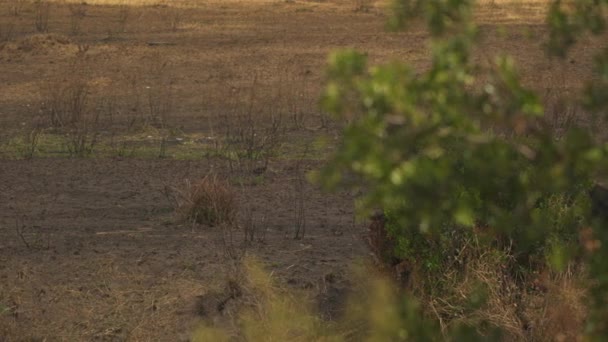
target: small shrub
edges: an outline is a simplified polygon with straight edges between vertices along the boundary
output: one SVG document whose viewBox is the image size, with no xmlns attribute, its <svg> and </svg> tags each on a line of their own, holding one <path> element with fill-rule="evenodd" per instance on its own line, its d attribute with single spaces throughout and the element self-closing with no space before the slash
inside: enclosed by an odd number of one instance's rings
<svg viewBox="0 0 608 342">
<path fill-rule="evenodd" d="M 47 120 L 49 126 L 65 137 L 65 146 L 69 155 L 81 157 L 90 155 L 97 144 L 102 125 L 101 120 L 101 111 L 91 103 L 92 94 L 86 74 L 88 60 L 86 54 L 88 50 L 88 45 L 78 45 L 78 51 L 75 58 L 74 64 L 64 71 L 68 76 L 64 79 L 54 79 L 43 85 L 41 90 L 43 97 L 39 113 Z"/>
<path fill-rule="evenodd" d="M 172 32 L 176 32 L 182 24 L 183 19 L 183 10 L 176 7 L 168 6 L 163 9 L 161 15 L 161 19 L 166 23 L 168 27 Z"/>
<path fill-rule="evenodd" d="M 12 0 L 11 3 L 11 5 L 9 7 L 9 14 L 16 17 L 20 16 L 20 15 L 22 12 L 26 0 Z"/>
<path fill-rule="evenodd" d="M 186 219 L 201 224 L 216 226 L 226 224 L 230 225 L 236 221 L 237 207 L 237 200 L 234 191 L 230 188 L 229 184 L 221 180 L 216 175 L 209 175 L 195 183 L 187 182 L 185 190 L 179 192 L 176 200 L 177 204 L 177 212 Z"/>
<path fill-rule="evenodd" d="M 99 134 L 100 128 L 100 119 L 98 113 L 86 113 L 80 120 L 68 128 L 66 132 L 66 145 L 68 152 L 71 156 L 83 157 L 92 154 L 94 148 L 95 148 Z"/>
<path fill-rule="evenodd" d="M 370 11 L 373 7 L 372 1 L 370 0 L 355 0 L 355 12 L 370 12 Z"/>
<path fill-rule="evenodd" d="M 87 6 L 85 2 L 78 4 L 69 5 L 71 30 L 71 35 L 79 35 L 81 32 L 81 23 L 83 19 L 86 15 Z"/>
<path fill-rule="evenodd" d="M 12 40 L 14 36 L 15 30 L 15 23 L 11 20 L 7 20 L 0 23 L 0 50 L 2 50 L 6 44 Z"/>
<path fill-rule="evenodd" d="M 65 83 L 53 82 L 47 85 L 42 90 L 44 98 L 41 108 L 41 111 L 47 118 L 52 128 L 62 128 L 76 123 L 82 120 L 86 113 L 86 109 L 89 96 L 89 87 L 85 80 L 75 78 Z"/>
<path fill-rule="evenodd" d="M 50 3 L 46 1 L 42 0 L 37 0 L 34 2 L 35 6 L 35 27 L 38 32 L 43 33 L 48 32 L 48 25 L 50 13 Z"/>
<path fill-rule="evenodd" d="M 232 96 L 228 114 L 221 115 L 219 128 L 223 136 L 219 149 L 221 154 L 227 155 L 231 170 L 237 168 L 249 171 L 260 170 L 266 170 L 272 157 L 276 156 L 285 138 L 285 127 L 283 113 L 274 106 L 267 107 L 261 104 L 257 94 L 259 86 L 257 76 L 253 80 L 248 94 L 238 94 Z"/>
<path fill-rule="evenodd" d="M 24 131 L 22 137 L 21 136 L 20 154 L 23 158 L 28 159 L 33 158 L 37 151 L 40 140 L 43 130 L 40 125 L 34 125 L 34 126 Z"/>
<path fill-rule="evenodd" d="M 118 16 L 119 32 L 123 33 L 126 32 L 126 29 L 128 21 L 131 16 L 131 8 L 128 4 L 123 4 L 119 6 Z"/>
</svg>

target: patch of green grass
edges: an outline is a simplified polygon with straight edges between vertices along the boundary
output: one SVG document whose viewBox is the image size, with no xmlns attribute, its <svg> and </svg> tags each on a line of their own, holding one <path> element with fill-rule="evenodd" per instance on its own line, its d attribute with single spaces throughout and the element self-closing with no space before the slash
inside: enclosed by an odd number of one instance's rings
<svg viewBox="0 0 608 342">
<path fill-rule="evenodd" d="M 11 309 L 7 306 L 2 303 L 0 303 L 0 316 L 3 315 L 7 315 L 11 313 Z"/>
<path fill-rule="evenodd" d="M 38 138 L 38 141 L 33 148 L 26 139 L 22 131 L 11 136 L 7 141 L 0 145 L 0 155 L 2 155 L 9 159 L 23 159 L 31 157 L 41 157 L 64 156 L 68 156 L 69 154 L 66 148 L 65 137 L 62 135 L 50 133 L 41 133 Z M 33 151 L 32 156 L 29 155 L 29 151 Z"/>
<path fill-rule="evenodd" d="M 232 148 L 217 148 L 216 141 L 201 133 L 187 134 L 178 130 L 160 130 L 153 127 L 146 127 L 138 132 L 119 135 L 100 134 L 89 158 L 110 158 L 114 157 L 143 159 L 166 158 L 180 160 L 196 160 L 204 158 L 221 158 L 235 162 L 246 161 L 250 160 L 245 152 Z M 32 148 L 25 132 L 15 131 L 0 144 L 0 157 L 8 159 L 17 159 L 59 157 L 70 157 L 67 145 L 67 136 L 56 132 L 46 131 L 39 135 L 36 145 L 31 154 Z M 272 159 L 285 160 L 294 160 L 302 158 L 320 160 L 324 159 L 332 149 L 331 144 L 313 141 L 306 138 L 296 138 L 291 141 L 280 146 L 278 150 L 272 152 Z M 251 160 L 261 160 L 270 156 L 262 155 L 255 155 Z M 256 184 L 264 180 L 247 180 L 248 183 Z"/>
<path fill-rule="evenodd" d="M 331 154 L 335 150 L 335 146 L 332 145 L 330 140 L 325 138 L 319 138 L 307 139 L 301 138 L 303 139 L 295 139 L 287 143 L 283 144 L 277 154 L 277 158 L 286 161 L 303 159 L 312 160 L 326 160 Z"/>
</svg>

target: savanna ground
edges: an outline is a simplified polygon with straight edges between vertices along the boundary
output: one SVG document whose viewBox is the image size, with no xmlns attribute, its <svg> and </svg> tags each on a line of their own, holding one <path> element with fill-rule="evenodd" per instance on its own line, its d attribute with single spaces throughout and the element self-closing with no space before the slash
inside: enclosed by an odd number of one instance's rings
<svg viewBox="0 0 608 342">
<path fill-rule="evenodd" d="M 0 341 L 56 341 L 189 340 L 192 331 L 201 320 L 214 320 L 207 303 L 210 294 L 220 293 L 244 253 L 256 256 L 281 283 L 310 292 L 329 321 L 342 311 L 349 286 L 348 270 L 354 261 L 369 256 L 364 242 L 365 224 L 355 218 L 352 192 L 327 194 L 306 180 L 306 173 L 319 168 L 337 140 L 342 123 L 327 117 L 318 106 L 328 52 L 349 47 L 367 52 L 372 63 L 403 60 L 422 70 L 429 64 L 427 31 L 416 26 L 395 34 L 385 30 L 386 15 L 381 2 L 329 0 L 325 1 L 234 0 L 230 1 L 143 1 L 38 2 L 6 0 L 0 3 Z M 504 51 L 514 56 L 525 84 L 542 92 L 550 110 L 560 114 L 570 107 L 560 101 L 581 87 L 591 72 L 595 41 L 588 39 L 565 62 L 548 59 L 543 51 L 545 2 L 539 1 L 481 1 L 475 16 L 481 27 L 481 45 L 475 57 L 490 64 L 489 52 Z M 234 227 L 199 225 L 178 212 L 191 184 L 210 174 L 225 179 L 236 195 L 239 211 Z M 568 116 L 555 116 L 555 125 L 566 124 Z"/>
</svg>

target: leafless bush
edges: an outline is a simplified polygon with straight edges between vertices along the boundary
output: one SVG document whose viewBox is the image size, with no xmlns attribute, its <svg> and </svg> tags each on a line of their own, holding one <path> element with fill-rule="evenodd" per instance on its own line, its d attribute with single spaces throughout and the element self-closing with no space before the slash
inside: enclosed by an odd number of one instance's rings
<svg viewBox="0 0 608 342">
<path fill-rule="evenodd" d="M 11 20 L 8 20 L 0 22 L 0 50 L 2 50 L 6 44 L 12 40 L 14 36 L 15 30 L 15 23 Z"/>
<path fill-rule="evenodd" d="M 244 235 L 244 242 L 252 242 L 256 241 L 260 242 L 264 242 L 266 237 L 266 231 L 265 227 L 267 218 L 266 215 L 262 215 L 256 222 L 255 211 L 253 205 L 249 204 L 245 209 L 242 223 L 242 227 Z"/>
<path fill-rule="evenodd" d="M 43 132 L 43 128 L 41 124 L 39 119 L 36 119 L 31 127 L 23 131 L 22 140 L 20 146 L 20 153 L 23 158 L 32 159 L 38 149 L 40 138 Z"/>
<path fill-rule="evenodd" d="M 283 141 L 285 133 L 283 114 L 274 102 L 267 104 L 260 104 L 256 96 L 257 86 L 257 77 L 253 82 L 245 101 L 241 102 L 239 94 L 235 94 L 232 99 L 233 103 L 229 105 L 231 112 L 220 117 L 222 128 L 224 153 L 228 155 L 231 171 L 236 167 L 243 168 L 249 171 L 258 170 L 263 171 L 267 169 L 269 161 L 277 152 Z"/>
<path fill-rule="evenodd" d="M 10 3 L 9 10 L 9 14 L 13 16 L 19 16 L 21 13 L 23 9 L 24 3 L 25 5 L 26 0 L 11 0 Z"/>
<path fill-rule="evenodd" d="M 90 155 L 97 144 L 101 128 L 101 112 L 100 107 L 91 105 L 91 90 L 87 79 L 88 61 L 86 54 L 88 50 L 88 45 L 79 45 L 74 61 L 64 73 L 65 79 L 53 79 L 44 84 L 41 92 L 43 96 L 40 112 L 42 116 L 46 118 L 51 128 L 64 135 L 67 151 L 72 156 L 85 156 Z"/>
<path fill-rule="evenodd" d="M 118 14 L 119 32 L 126 32 L 126 28 L 128 21 L 131 16 L 131 8 L 129 5 L 123 4 L 118 7 Z"/>
<path fill-rule="evenodd" d="M 122 81 L 126 86 L 122 90 L 124 93 L 125 97 L 129 99 L 124 115 L 129 117 L 130 122 L 130 126 L 135 126 L 140 122 L 145 124 L 147 116 L 145 105 L 145 100 L 142 89 L 142 78 L 143 70 L 136 70 L 132 72 L 123 72 L 122 77 Z"/>
<path fill-rule="evenodd" d="M 46 250 L 50 248 L 50 234 L 42 230 L 40 226 L 36 225 L 33 218 L 24 213 L 16 206 L 13 205 L 9 208 L 13 211 L 14 219 L 14 229 L 16 236 L 19 240 L 26 248 L 31 249 Z M 42 220 L 46 212 L 44 209 L 40 214 Z"/>
<path fill-rule="evenodd" d="M 48 27 L 50 12 L 50 3 L 44 0 L 37 0 L 34 2 L 35 8 L 35 27 L 37 31 L 43 33 L 48 31 Z"/>
<path fill-rule="evenodd" d="M 305 237 L 307 227 L 305 202 L 306 196 L 306 185 L 305 172 L 303 169 L 303 162 L 307 155 L 309 147 L 307 146 L 303 156 L 297 162 L 295 168 L 296 177 L 294 181 L 294 215 L 295 213 L 294 222 L 295 227 L 294 234 L 294 239 L 301 239 Z"/>
<path fill-rule="evenodd" d="M 369 12 L 373 7 L 373 1 L 371 0 L 355 0 L 355 9 L 353 9 L 357 12 Z"/>
<path fill-rule="evenodd" d="M 549 124 L 556 136 L 562 136 L 572 125 L 590 124 L 589 119 L 583 111 L 582 108 L 572 101 L 568 100 L 572 98 L 565 89 L 558 87 L 546 89 L 544 96 L 543 96 L 545 104 L 545 118 L 547 123 Z M 593 124 L 591 128 L 593 129 Z"/>
<path fill-rule="evenodd" d="M 169 136 L 169 118 L 173 108 L 173 82 L 170 76 L 169 69 L 169 63 L 160 56 L 160 54 L 154 54 L 151 59 L 148 66 L 149 85 L 146 87 L 148 91 L 148 116 L 142 119 L 144 126 L 151 126 L 159 129 L 161 136 L 159 141 L 158 158 L 164 158 L 167 154 L 167 148 Z"/>
<path fill-rule="evenodd" d="M 81 32 L 81 24 L 83 20 L 87 13 L 87 4 L 83 2 L 78 4 L 70 4 L 68 7 L 70 14 L 70 19 L 71 35 L 79 35 Z"/>
<path fill-rule="evenodd" d="M 64 128 L 75 124 L 81 121 L 86 113 L 89 94 L 89 87 L 87 81 L 78 75 L 70 75 L 70 78 L 63 82 L 55 80 L 49 82 L 43 86 L 42 93 L 44 98 L 41 108 L 41 113 L 46 116 L 52 128 Z"/>
<path fill-rule="evenodd" d="M 172 32 L 176 32 L 179 28 L 184 18 L 184 13 L 182 9 L 175 7 L 167 6 L 162 9 L 161 15 L 161 19 L 166 23 L 168 27 Z"/>
<path fill-rule="evenodd" d="M 69 155 L 81 157 L 90 155 L 97 144 L 100 128 L 100 116 L 98 112 L 93 113 L 87 113 L 77 122 L 68 127 L 66 134 L 66 145 Z"/>
<path fill-rule="evenodd" d="M 236 195 L 228 183 L 224 182 L 215 175 L 208 175 L 196 183 L 186 182 L 185 186 L 182 190 L 176 189 L 167 189 L 174 194 L 172 196 L 176 205 L 176 212 L 183 218 L 192 222 L 214 226 L 225 225 L 231 227 L 236 223 L 237 207 L 237 202 Z"/>
<path fill-rule="evenodd" d="M 173 107 L 173 86 L 169 71 L 169 63 L 160 56 L 160 54 L 154 54 L 151 59 L 148 66 L 149 85 L 146 87 L 148 91 L 148 117 L 144 119 L 144 124 L 160 128 L 166 128 L 168 123 L 168 119 Z"/>
<path fill-rule="evenodd" d="M 314 107 L 319 97 L 317 94 L 312 94 L 311 89 L 311 85 L 306 76 L 299 74 L 295 71 L 286 70 L 282 72 L 277 85 L 275 86 L 279 91 L 278 101 L 276 103 L 282 111 L 284 111 L 290 120 L 294 129 L 301 129 L 306 127 L 307 120 L 310 119 L 314 111 Z M 297 58 L 293 58 L 290 63 L 296 65 L 298 62 Z"/>
</svg>

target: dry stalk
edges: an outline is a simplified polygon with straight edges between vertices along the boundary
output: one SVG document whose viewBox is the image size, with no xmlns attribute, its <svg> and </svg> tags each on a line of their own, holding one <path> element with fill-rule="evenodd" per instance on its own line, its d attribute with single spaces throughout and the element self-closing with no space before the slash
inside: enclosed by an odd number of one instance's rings
<svg viewBox="0 0 608 342">
<path fill-rule="evenodd" d="M 85 2 L 77 4 L 69 4 L 68 8 L 70 12 L 70 26 L 72 35 L 80 35 L 81 31 L 81 24 L 83 20 L 87 13 L 87 4 Z"/>
<path fill-rule="evenodd" d="M 118 7 L 118 19 L 119 29 L 118 31 L 123 33 L 126 32 L 126 29 L 128 21 L 131 16 L 131 8 L 128 4 L 123 4 Z"/>
<path fill-rule="evenodd" d="M 294 184 L 294 211 L 295 215 L 294 222 L 295 224 L 294 239 L 302 239 L 305 237 L 307 225 L 306 216 L 305 197 L 306 199 L 306 185 L 305 172 L 303 169 L 303 162 L 309 151 L 309 146 L 307 145 L 302 157 L 297 161 L 295 166 L 296 178 Z"/>
<path fill-rule="evenodd" d="M 163 129 L 167 127 L 169 116 L 173 108 L 173 85 L 168 71 L 170 63 L 162 58 L 160 54 L 154 54 L 152 57 L 148 66 L 148 74 L 150 77 L 150 84 L 146 87 L 148 90 L 148 117 L 144 119 L 144 125 L 151 125 L 155 127 Z"/>
<path fill-rule="evenodd" d="M 14 37 L 15 31 L 15 24 L 13 20 L 5 20 L 7 21 L 0 22 L 0 50 L 2 50 L 7 43 L 11 41 Z"/>
<path fill-rule="evenodd" d="M 15 233 L 20 242 L 28 249 L 47 250 L 50 248 L 50 235 L 48 231 L 44 234 L 39 230 L 42 228 L 32 223 L 32 219 L 17 208 L 13 206 L 9 208 L 13 211 L 14 219 L 14 227 Z M 46 210 L 41 213 L 41 220 L 46 213 Z"/>
<path fill-rule="evenodd" d="M 21 147 L 21 154 L 23 158 L 29 159 L 33 158 L 35 154 L 38 149 L 40 138 L 44 130 L 41 124 L 40 125 L 41 120 L 35 118 L 33 126 L 23 132 L 22 142 Z"/>
<path fill-rule="evenodd" d="M 20 16 L 21 13 L 25 4 L 26 0 L 12 0 L 10 5 L 9 8 L 9 14 L 16 17 Z"/>
<path fill-rule="evenodd" d="M 48 26 L 50 14 L 50 3 L 45 0 L 35 0 L 34 4 L 35 6 L 35 27 L 37 32 L 43 33 L 48 32 Z"/>
<path fill-rule="evenodd" d="M 268 167 L 270 160 L 277 152 L 283 141 L 285 132 L 282 113 L 271 103 L 267 108 L 263 105 L 257 95 L 258 85 L 257 75 L 254 79 L 244 102 L 240 101 L 239 94 L 235 95 L 229 108 L 229 113 L 222 115 L 220 119 L 223 126 L 222 153 L 226 154 L 230 164 L 230 168 L 233 172 L 236 167 L 243 168 L 248 171 L 264 172 Z"/>
</svg>

